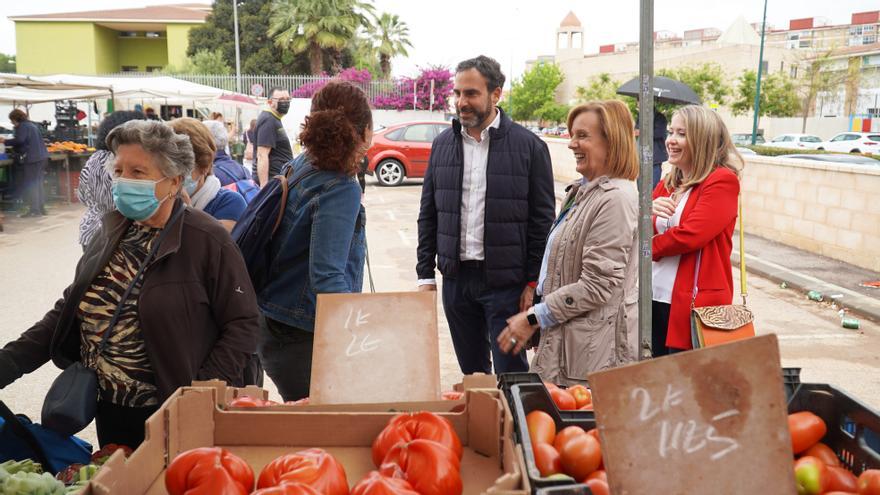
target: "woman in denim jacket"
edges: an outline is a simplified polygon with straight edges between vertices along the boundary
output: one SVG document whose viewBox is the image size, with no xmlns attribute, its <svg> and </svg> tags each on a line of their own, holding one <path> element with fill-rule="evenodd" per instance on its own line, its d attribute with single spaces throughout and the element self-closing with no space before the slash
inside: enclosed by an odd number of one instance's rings
<svg viewBox="0 0 880 495">
<path fill-rule="evenodd" d="M 313 96 L 310 115 L 306 119 L 299 137 L 305 151 L 291 163 L 294 177 L 302 177 L 289 194 L 284 216 L 270 247 L 272 262 L 267 283 L 257 297 L 262 314 L 259 353 L 263 366 L 285 401 L 298 400 L 309 395 L 312 350 L 317 293 L 355 293 L 361 291 L 365 256 L 365 213 L 361 205 L 361 189 L 355 177 L 372 138 L 372 116 L 367 98 L 359 88 L 348 82 L 332 81 Z"/>
</svg>

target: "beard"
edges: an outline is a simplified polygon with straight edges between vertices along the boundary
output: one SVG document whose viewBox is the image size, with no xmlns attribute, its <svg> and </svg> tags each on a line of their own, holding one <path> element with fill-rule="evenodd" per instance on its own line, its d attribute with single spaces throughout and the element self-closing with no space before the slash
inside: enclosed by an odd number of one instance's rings
<svg viewBox="0 0 880 495">
<path fill-rule="evenodd" d="M 460 108 L 456 107 L 456 114 L 463 128 L 470 128 L 479 127 L 487 118 L 490 115 L 492 107 L 491 102 L 487 101 L 486 107 L 480 108 L 472 106 L 467 106 Z M 470 112 L 466 116 L 462 116 L 462 111 Z"/>
</svg>

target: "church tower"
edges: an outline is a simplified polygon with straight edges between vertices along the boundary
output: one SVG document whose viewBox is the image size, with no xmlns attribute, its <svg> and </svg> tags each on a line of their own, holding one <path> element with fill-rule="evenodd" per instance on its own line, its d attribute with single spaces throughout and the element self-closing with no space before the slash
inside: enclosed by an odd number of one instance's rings
<svg viewBox="0 0 880 495">
<path fill-rule="evenodd" d="M 556 48 L 555 58 L 557 62 L 564 60 L 576 58 L 582 58 L 584 53 L 584 32 L 583 27 L 580 21 L 574 13 L 570 11 L 562 21 L 557 31 Z"/>
</svg>

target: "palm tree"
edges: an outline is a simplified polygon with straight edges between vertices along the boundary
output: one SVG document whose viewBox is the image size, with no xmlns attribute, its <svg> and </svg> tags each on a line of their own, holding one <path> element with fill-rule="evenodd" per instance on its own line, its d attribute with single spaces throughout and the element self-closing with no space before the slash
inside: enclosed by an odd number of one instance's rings
<svg viewBox="0 0 880 495">
<path fill-rule="evenodd" d="M 339 51 L 355 36 L 359 27 L 369 25 L 366 13 L 373 13 L 374 7 L 366 0 L 273 0 L 272 11 L 268 33 L 279 47 L 285 48 L 297 53 L 307 52 L 310 65 L 310 70 L 313 75 L 318 75 L 322 72 L 324 50 Z"/>
<path fill-rule="evenodd" d="M 391 58 L 397 55 L 408 55 L 406 48 L 412 48 L 412 44 L 409 40 L 409 35 L 408 28 L 405 22 L 399 20 L 399 16 L 383 12 L 380 17 L 376 18 L 376 24 L 373 30 L 373 35 L 376 46 L 376 50 L 379 55 L 381 75 L 385 79 L 389 79 L 391 74 Z"/>
</svg>

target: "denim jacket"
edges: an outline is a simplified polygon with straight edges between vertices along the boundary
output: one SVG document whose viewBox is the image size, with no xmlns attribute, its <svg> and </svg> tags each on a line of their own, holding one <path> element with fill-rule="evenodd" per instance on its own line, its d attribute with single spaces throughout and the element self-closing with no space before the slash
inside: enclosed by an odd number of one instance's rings
<svg viewBox="0 0 880 495">
<path fill-rule="evenodd" d="M 303 330 L 314 331 L 316 308 L 316 295 L 322 293 L 361 293 L 365 255 L 365 212 L 361 202 L 361 189 L 356 179 L 338 172 L 318 171 L 303 179 L 290 190 L 283 219 L 269 247 L 273 262 L 269 273 L 268 282 L 258 296 L 258 304 L 266 317 Z M 295 175 L 304 167 L 311 167 L 310 159 L 304 153 L 290 163 Z"/>
</svg>

